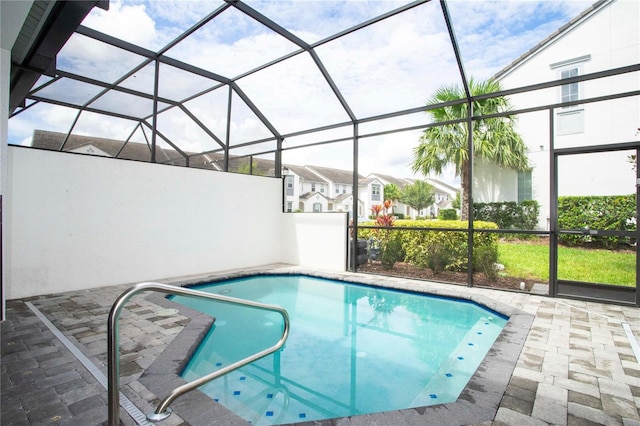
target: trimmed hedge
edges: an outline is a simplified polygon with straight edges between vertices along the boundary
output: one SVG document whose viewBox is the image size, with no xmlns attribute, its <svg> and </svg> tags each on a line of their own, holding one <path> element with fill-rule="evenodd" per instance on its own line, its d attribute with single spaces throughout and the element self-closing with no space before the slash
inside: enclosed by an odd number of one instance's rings
<svg viewBox="0 0 640 426">
<path fill-rule="evenodd" d="M 456 209 L 441 209 L 438 215 L 438 219 L 445 220 L 457 220 L 458 218 L 457 212 Z"/>
<path fill-rule="evenodd" d="M 597 230 L 613 230 L 636 231 L 636 198 L 635 194 L 623 196 L 566 196 L 558 198 L 558 229 L 582 230 L 587 228 Z M 634 244 L 630 237 L 601 236 L 593 235 L 569 235 L 563 234 L 559 236 L 560 243 L 570 246 L 582 246 L 593 245 L 615 250 L 620 244 Z"/>
<path fill-rule="evenodd" d="M 419 220 L 396 220 L 393 227 L 384 230 L 360 229 L 358 233 L 358 239 L 380 239 L 380 232 L 393 232 L 399 234 L 402 245 L 402 250 L 405 254 L 404 261 L 417 266 L 433 269 L 435 273 L 445 270 L 454 271 L 467 271 L 467 233 L 468 225 L 467 221 Z M 487 233 L 475 232 L 473 238 L 474 250 L 483 247 L 489 247 L 497 252 L 498 238 L 497 233 Z M 395 227 L 436 228 L 455 228 L 461 231 L 415 230 L 396 230 Z M 485 229 L 498 229 L 497 224 L 489 222 L 474 221 L 474 227 Z M 361 224 L 367 226 L 375 226 L 374 221 Z"/>
<path fill-rule="evenodd" d="M 493 222 L 497 224 L 500 229 L 513 229 L 532 230 L 537 227 L 540 206 L 538 202 L 534 200 L 528 200 L 520 203 L 510 202 L 476 203 L 473 204 L 475 220 Z"/>
</svg>

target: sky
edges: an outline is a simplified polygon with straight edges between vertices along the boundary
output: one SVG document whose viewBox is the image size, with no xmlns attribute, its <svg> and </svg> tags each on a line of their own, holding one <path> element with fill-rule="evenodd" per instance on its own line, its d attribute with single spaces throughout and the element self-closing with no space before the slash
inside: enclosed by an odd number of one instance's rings
<svg viewBox="0 0 640 426">
<path fill-rule="evenodd" d="M 459 84 L 461 80 L 439 2 L 435 0 L 317 47 L 315 51 L 354 115 L 359 119 L 424 106 L 434 91 L 443 84 Z M 348 121 L 349 117 L 311 55 L 304 53 L 249 75 L 243 74 L 300 48 L 232 7 L 164 53 L 169 57 L 235 80 L 238 86 L 282 135 Z M 451 0 L 447 2 L 467 77 L 489 78 L 592 4 L 584 1 L 481 0 L 467 1 Z M 163 0 L 146 1 L 112 0 L 108 12 L 95 8 L 82 24 L 157 53 L 169 45 L 186 30 L 225 3 L 217 1 Z M 269 1 L 248 0 L 248 4 L 310 45 L 339 32 L 401 6 L 407 1 L 327 1 L 323 0 Z M 112 83 L 140 64 L 144 58 L 75 34 L 58 55 L 58 69 Z M 420 130 L 361 138 L 359 146 L 359 174 L 377 173 L 414 178 L 411 168 L 412 150 L 418 143 Z M 283 162 L 293 164 L 305 164 L 352 169 L 352 145 L 350 141 L 301 149 L 290 149 L 309 142 L 347 138 L 354 133 L 350 125 L 338 129 L 307 136 L 293 136 L 285 138 Z M 68 132 L 77 117 L 76 109 L 40 104 L 9 120 L 9 143 L 28 145 L 34 129 Z M 159 130 L 185 151 L 198 152 L 220 147 L 185 114 L 175 107 L 159 116 Z M 227 131 L 228 88 L 221 87 L 184 104 L 188 111 L 224 141 Z M 159 96 L 177 101 L 214 86 L 211 81 L 164 64 L 160 68 Z M 268 137 L 272 134 L 234 92 L 230 128 L 232 146 Z M 85 112 L 76 120 L 73 133 L 125 140 L 135 129 L 135 122 Z M 143 118 L 152 111 L 152 103 L 117 93 L 107 93 L 92 104 Z M 81 105 L 100 92 L 93 86 L 59 81 L 40 92 L 44 96 L 54 96 Z M 359 125 L 360 134 L 369 134 L 393 128 L 423 125 L 429 121 L 425 112 L 404 117 Z M 148 65 L 120 84 L 124 87 L 153 94 L 153 65 Z M 275 148 L 273 141 L 255 147 L 231 149 L 233 154 L 257 153 Z M 440 179 L 450 183 L 457 182 L 451 170 Z M 132 140 L 145 141 L 138 130 Z"/>
</svg>

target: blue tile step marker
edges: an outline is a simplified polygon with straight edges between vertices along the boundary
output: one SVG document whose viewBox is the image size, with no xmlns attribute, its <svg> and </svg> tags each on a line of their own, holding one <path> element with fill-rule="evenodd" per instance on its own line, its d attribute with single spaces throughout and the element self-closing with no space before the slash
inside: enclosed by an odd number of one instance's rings
<svg viewBox="0 0 640 426">
<path fill-rule="evenodd" d="M 455 401 L 468 382 L 467 377 L 471 377 L 484 356 L 484 352 L 479 350 L 479 346 L 483 345 L 489 340 L 493 342 L 501 330 L 495 330 L 493 334 L 486 319 L 482 319 L 475 324 L 461 340 L 457 346 L 439 368 L 426 386 L 412 402 L 413 407 L 452 402 Z"/>
</svg>

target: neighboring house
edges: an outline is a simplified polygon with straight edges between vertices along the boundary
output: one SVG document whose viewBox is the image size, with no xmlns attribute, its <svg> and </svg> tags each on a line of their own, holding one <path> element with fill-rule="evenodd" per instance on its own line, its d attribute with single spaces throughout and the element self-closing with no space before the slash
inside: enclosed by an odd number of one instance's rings
<svg viewBox="0 0 640 426">
<path fill-rule="evenodd" d="M 353 171 L 311 165 L 303 166 L 286 164 L 284 173 L 285 210 L 291 212 L 350 212 L 353 216 Z M 151 150 L 148 144 L 100 138 L 90 136 L 72 135 L 68 137 L 63 133 L 35 130 L 32 140 L 32 147 L 57 151 L 71 152 L 92 155 L 112 157 L 146 162 L 151 161 Z M 359 200 L 357 204 L 357 217 L 361 220 L 366 220 L 371 214 L 371 208 L 384 202 L 384 184 L 395 183 L 400 187 L 414 181 L 390 176 L 372 174 L 366 177 L 358 175 L 358 184 Z M 229 170 L 275 177 L 273 161 L 262 159 L 250 159 L 246 157 L 230 157 L 229 162 Z M 217 153 L 202 154 L 184 153 L 191 156 L 188 166 L 217 171 L 224 171 L 223 156 Z M 436 188 L 436 204 L 430 209 L 445 208 L 455 197 L 456 189 L 433 179 L 426 180 Z M 156 146 L 156 161 L 159 163 L 184 166 L 186 161 L 181 154 L 174 150 Z M 401 206 L 406 217 L 428 216 L 432 210 L 418 212 L 405 206 Z"/>
<path fill-rule="evenodd" d="M 35 130 L 30 145 L 35 148 L 100 156 L 112 157 L 122 159 L 149 162 L 151 161 L 151 148 L 149 144 L 136 142 L 126 142 L 119 140 L 72 134 L 67 139 L 67 134 L 63 133 L 41 130 Z M 266 175 L 269 170 L 273 168 L 273 161 L 256 158 L 252 158 L 250 163 L 248 157 L 235 158 L 231 157 L 229 161 L 228 169 L 232 172 L 240 171 L 258 175 Z M 186 155 L 190 156 L 189 167 L 220 171 L 224 171 L 224 155 L 217 153 L 197 153 L 185 152 Z M 182 154 L 170 148 L 164 148 L 159 143 L 156 147 L 156 163 L 182 166 L 186 166 L 186 160 Z"/>
<path fill-rule="evenodd" d="M 384 184 L 378 179 L 374 177 L 368 177 L 359 179 L 359 187 L 358 218 L 368 218 L 372 213 L 372 207 L 376 205 L 382 205 L 384 202 Z"/>
<path fill-rule="evenodd" d="M 352 171 L 316 166 L 305 166 L 305 168 L 317 176 L 320 180 L 317 190 L 328 197 L 331 201 L 328 206 L 328 211 L 352 211 L 351 207 L 352 203 L 345 201 L 345 198 L 339 196 L 352 192 L 353 184 L 353 176 Z"/>
<path fill-rule="evenodd" d="M 434 189 L 435 200 L 433 205 L 420 211 L 406 205 L 399 201 L 396 201 L 393 207 L 393 212 L 401 214 L 407 218 L 426 217 L 437 217 L 441 209 L 447 209 L 452 208 L 452 203 L 461 190 L 452 186 L 433 178 L 426 178 L 423 180 L 431 185 Z M 383 185 L 394 184 L 401 190 L 406 186 L 414 183 L 416 179 L 398 178 L 393 176 L 376 173 L 372 173 L 368 177 L 376 177 Z"/>
<path fill-rule="evenodd" d="M 285 185 L 285 210 L 291 212 L 320 212 L 335 211 L 335 203 L 330 194 L 330 188 L 331 182 L 322 177 L 306 166 L 290 165 L 285 165 L 287 171 L 284 177 Z M 268 174 L 274 176 L 273 169 Z"/>
<path fill-rule="evenodd" d="M 350 212 L 353 216 L 353 175 L 351 171 L 310 165 L 302 166 L 287 164 L 285 180 L 285 209 L 289 211 L 310 212 Z M 358 185 L 359 197 L 357 212 L 359 218 L 367 218 L 373 205 L 382 203 L 382 198 L 383 185 L 376 179 L 368 180 L 360 176 Z"/>
<path fill-rule="evenodd" d="M 112 155 L 91 144 L 79 146 L 69 150 L 69 152 L 91 155 L 107 157 L 111 157 Z"/>
<path fill-rule="evenodd" d="M 572 77 L 640 63 L 640 2 L 623 0 L 600 0 L 494 76 L 505 89 L 521 87 L 537 83 Z M 550 123 L 548 111 L 542 111 L 518 116 L 518 130 L 527 145 L 531 170 L 522 172 L 502 169 L 479 160 L 474 166 L 474 202 L 537 200 L 541 205 L 538 228 L 548 230 L 550 213 Z M 553 119 L 555 123 L 553 134 L 555 149 L 608 145 L 637 140 L 637 129 L 640 125 L 640 103 L 636 95 L 615 100 L 574 105 L 554 109 Z M 558 163 L 558 195 L 625 195 L 635 192 L 635 175 L 628 161 L 629 151 L 563 156 Z M 572 101 L 638 89 L 638 73 L 627 73 L 615 77 L 586 81 L 510 96 L 514 109 Z M 601 173 L 593 173 L 600 170 L 607 170 Z"/>
<path fill-rule="evenodd" d="M 435 196 L 435 203 L 432 207 L 433 211 L 427 212 L 435 217 L 439 215 L 440 210 L 453 208 L 452 204 L 460 193 L 460 189 L 454 187 L 439 180 L 431 178 L 425 178 L 424 180 L 434 188 Z"/>
</svg>

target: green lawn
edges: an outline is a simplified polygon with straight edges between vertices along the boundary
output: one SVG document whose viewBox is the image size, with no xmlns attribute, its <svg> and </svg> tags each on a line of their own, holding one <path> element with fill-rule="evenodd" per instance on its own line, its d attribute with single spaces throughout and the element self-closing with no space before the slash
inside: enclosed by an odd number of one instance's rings
<svg viewBox="0 0 640 426">
<path fill-rule="evenodd" d="M 558 270 L 559 279 L 598 283 L 603 283 L 635 287 L 635 253 L 627 251 L 592 250 L 564 247 L 560 246 L 558 255 L 559 261 Z M 549 279 L 549 249 L 547 244 L 533 244 L 526 242 L 500 242 L 498 262 L 504 265 L 506 275 L 516 277 L 548 283 Z"/>
</svg>

